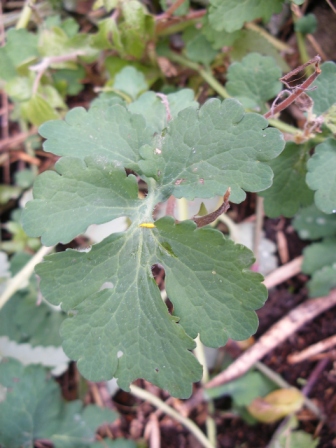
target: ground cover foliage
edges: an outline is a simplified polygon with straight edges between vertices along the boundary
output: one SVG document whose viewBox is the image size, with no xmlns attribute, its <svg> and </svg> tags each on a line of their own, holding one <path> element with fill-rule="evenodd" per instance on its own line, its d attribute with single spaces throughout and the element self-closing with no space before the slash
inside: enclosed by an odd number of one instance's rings
<svg viewBox="0 0 336 448">
<path fill-rule="evenodd" d="M 103 0 L 67 4 L 57 1 L 27 3 L 21 8 L 3 3 L 3 44 L 0 48 L 0 83 L 3 109 L 1 210 L 4 230 L 1 243 L 0 326 L 0 447 L 131 446 L 153 443 L 150 428 L 136 436 L 117 427 L 118 414 L 97 402 L 96 382 L 106 389 L 114 377 L 119 388 L 151 402 L 153 386 L 163 389 L 160 395 L 206 402 L 206 437 L 188 418 L 182 421 L 203 446 L 228 446 L 217 433 L 214 400 L 230 396 L 230 412 L 250 425 L 262 422 L 269 425 L 284 419 L 277 429 L 271 429 L 268 441 L 252 442 L 266 446 L 306 447 L 327 446 L 311 429 L 301 427 L 305 392 L 296 382 L 289 384 L 258 365 L 237 380 L 206 390 L 206 383 L 226 368 L 234 359 L 234 341 L 246 341 L 258 330 L 257 310 L 263 306 L 268 296 L 261 272 L 270 272 L 262 267 L 258 244 L 261 240 L 259 218 L 264 215 L 265 228 L 276 219 L 305 241 L 301 271 L 306 277 L 304 299 L 326 296 L 335 288 L 336 165 L 335 114 L 336 65 L 326 53 L 317 57 L 319 23 L 314 1 L 176 1 Z M 253 251 L 244 246 L 235 220 L 257 196 Z M 76 361 L 77 401 L 65 401 L 52 375 L 64 374 L 71 359 Z M 206 363 L 203 352 L 225 346 L 229 342 L 224 361 L 217 350 L 215 364 Z M 236 435 L 227 443 L 251 446 L 247 437 Z M 110 226 L 108 232 L 95 239 L 89 230 Z M 130 384 L 139 378 L 148 382 L 142 392 Z M 81 401 L 90 394 L 99 406 Z M 200 205 L 194 213 L 187 212 L 198 200 Z M 323 421 L 323 414 L 307 403 Z M 335 14 L 328 1 L 323 7 Z M 170 446 L 163 436 L 161 446 Z M 292 69 L 292 76 L 281 77 Z"/>
</svg>

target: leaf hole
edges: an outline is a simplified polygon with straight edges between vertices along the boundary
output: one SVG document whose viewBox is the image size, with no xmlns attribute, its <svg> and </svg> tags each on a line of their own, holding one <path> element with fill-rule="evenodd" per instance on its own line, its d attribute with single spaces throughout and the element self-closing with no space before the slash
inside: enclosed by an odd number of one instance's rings
<svg viewBox="0 0 336 448">
<path fill-rule="evenodd" d="M 118 359 L 122 357 L 124 355 L 123 351 L 119 350 L 117 353 L 117 357 Z"/>
<path fill-rule="evenodd" d="M 99 291 L 101 291 L 107 289 L 112 289 L 114 288 L 114 284 L 111 282 L 104 282 L 100 288 Z"/>
</svg>

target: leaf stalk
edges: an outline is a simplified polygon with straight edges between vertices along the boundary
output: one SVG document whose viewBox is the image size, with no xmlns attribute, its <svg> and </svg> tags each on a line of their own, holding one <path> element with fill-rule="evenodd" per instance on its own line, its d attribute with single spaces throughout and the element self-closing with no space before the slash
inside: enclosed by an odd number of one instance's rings
<svg viewBox="0 0 336 448">
<path fill-rule="evenodd" d="M 193 421 L 188 418 L 184 417 L 170 406 L 154 395 L 146 390 L 140 388 L 134 385 L 131 385 L 130 388 L 132 394 L 137 397 L 148 402 L 179 422 L 189 430 L 205 448 L 216 448 L 205 435 L 198 427 Z"/>
</svg>

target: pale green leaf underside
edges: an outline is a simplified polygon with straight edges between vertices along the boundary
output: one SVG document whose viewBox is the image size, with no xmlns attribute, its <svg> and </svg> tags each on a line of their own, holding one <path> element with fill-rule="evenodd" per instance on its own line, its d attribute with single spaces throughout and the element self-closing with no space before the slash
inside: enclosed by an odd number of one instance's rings
<svg viewBox="0 0 336 448">
<path fill-rule="evenodd" d="M 103 223 L 121 216 L 126 216 L 131 219 L 138 215 L 141 202 L 138 198 L 138 189 L 137 182 L 134 176 L 126 176 L 124 169 L 117 168 L 103 157 L 88 157 L 84 160 L 69 157 L 60 159 L 55 166 L 57 172 L 47 171 L 37 178 L 34 185 L 34 200 L 28 203 L 22 214 L 22 222 L 26 231 L 32 236 L 40 236 L 43 244 L 49 246 L 59 242 L 67 243 L 79 234 L 84 232 L 89 225 Z"/>
<path fill-rule="evenodd" d="M 117 417 L 116 413 L 108 409 L 101 409 L 93 405 L 83 408 L 82 402 L 78 400 L 67 403 L 62 399 L 58 384 L 50 378 L 49 372 L 40 366 L 31 365 L 26 367 L 11 358 L 0 363 L 0 384 L 8 388 L 6 399 L 0 403 L 0 442 L 1 446 L 13 448 L 30 447 L 34 445 L 34 441 L 38 439 L 48 439 L 52 441 L 55 448 L 88 448 L 94 439 L 97 428 L 105 422 L 113 422 Z"/>
<path fill-rule="evenodd" d="M 328 215 L 320 211 L 314 204 L 299 211 L 295 217 L 293 223 L 294 228 L 298 231 L 299 235 L 302 239 L 312 239 L 310 240 L 318 239 L 323 237 L 327 237 L 334 236 L 336 232 L 336 216 L 333 214 Z"/>
<path fill-rule="evenodd" d="M 314 273 L 311 279 L 307 284 L 309 291 L 310 297 L 314 297 L 325 296 L 329 294 L 330 290 L 336 287 L 336 263 L 330 266 L 326 266 L 319 270 Z"/>
<path fill-rule="evenodd" d="M 313 84 L 314 87 L 315 85 L 317 89 L 308 91 L 307 94 L 312 98 L 314 102 L 313 111 L 318 116 L 326 112 L 332 105 L 336 103 L 336 91 L 335 87 L 336 79 L 336 63 L 329 61 L 322 64 L 321 67 L 322 72 Z"/>
<path fill-rule="evenodd" d="M 41 288 L 47 300 L 54 304 L 61 302 L 65 310 L 73 310 L 74 317 L 66 320 L 61 329 L 65 351 L 72 358 L 78 360 L 79 369 L 87 378 L 97 381 L 117 377 L 120 386 L 126 390 L 132 381 L 139 377 L 144 378 L 165 389 L 175 396 L 186 397 L 190 395 L 190 382 L 199 380 L 202 369 L 189 351 L 195 346 L 191 338 L 199 333 L 204 344 L 215 346 L 223 345 L 229 337 L 244 339 L 256 330 L 258 320 L 253 310 L 262 306 L 266 298 L 266 289 L 261 284 L 262 276 L 247 270 L 253 261 L 252 252 L 225 239 L 219 232 L 207 229 L 195 229 L 195 224 L 189 221 L 176 225 L 171 218 L 165 218 L 156 222 L 156 229 L 139 228 L 133 225 L 126 234 L 113 234 L 87 253 L 68 251 L 47 257 L 47 261 L 37 266 L 37 272 L 42 278 Z M 151 266 L 156 263 L 162 264 L 166 271 L 167 292 L 174 305 L 174 312 L 180 319 L 180 324 L 168 313 L 151 273 Z"/>
<path fill-rule="evenodd" d="M 336 286 L 336 238 L 326 238 L 321 242 L 312 244 L 304 249 L 304 258 L 302 266 L 302 271 L 307 274 L 312 275 L 311 280 L 307 284 L 310 296 L 315 297 L 327 295 L 332 288 Z"/>
<path fill-rule="evenodd" d="M 273 13 L 280 12 L 282 8 L 283 0 L 221 0 L 210 0 L 209 19 L 210 23 L 214 29 L 218 31 L 224 30 L 231 32 L 242 28 L 245 22 L 255 20 L 253 19 L 261 18 L 266 21 L 270 18 Z"/>
<path fill-rule="evenodd" d="M 287 143 L 284 151 L 274 160 L 269 163 L 274 173 L 274 178 L 272 186 L 259 194 L 265 198 L 264 205 L 266 215 L 270 217 L 277 217 L 281 215 L 288 217 L 292 217 L 298 210 L 302 206 L 307 206 L 313 202 L 313 192 L 308 187 L 305 180 L 306 176 L 306 160 L 309 155 L 306 148 L 302 145 L 297 145 L 292 142 Z"/>
<path fill-rule="evenodd" d="M 308 172 L 306 178 L 307 184 L 312 190 L 316 190 L 315 195 L 315 203 L 317 207 L 325 213 L 329 214 L 332 213 L 336 213 L 336 139 L 328 139 L 316 147 L 315 152 L 307 164 Z"/>
<path fill-rule="evenodd" d="M 261 55 L 257 53 L 252 53 L 244 57 L 241 62 L 236 62 L 230 65 L 227 75 L 227 81 L 226 88 L 229 94 L 239 100 L 245 105 L 243 101 L 248 101 L 252 103 L 252 107 L 258 106 L 262 111 L 265 107 L 265 103 L 272 98 L 277 96 L 280 91 L 282 86 L 279 80 L 282 73 L 276 62 L 273 58 Z"/>
<path fill-rule="evenodd" d="M 223 195 L 229 186 L 231 190 L 230 201 L 237 203 L 242 202 L 246 196 L 245 191 L 260 191 L 269 187 L 272 183 L 273 173 L 270 167 L 265 163 L 279 155 L 284 146 L 282 135 L 275 128 L 267 128 L 268 122 L 259 115 L 250 113 L 246 115 L 243 108 L 237 100 L 230 99 L 221 103 L 219 100 L 209 100 L 198 111 L 190 107 L 180 112 L 176 120 L 171 121 L 165 133 L 156 139 L 155 151 L 146 150 L 141 153 L 146 160 L 139 162 L 142 171 L 148 176 L 156 177 L 165 195 L 172 194 L 179 198 L 184 197 L 188 199 L 211 197 L 215 195 Z"/>
<path fill-rule="evenodd" d="M 315 243 L 310 245 L 304 249 L 304 260 L 302 264 L 302 272 L 311 275 L 316 271 L 326 266 L 336 263 L 336 238 L 326 238 L 323 242 Z"/>
</svg>

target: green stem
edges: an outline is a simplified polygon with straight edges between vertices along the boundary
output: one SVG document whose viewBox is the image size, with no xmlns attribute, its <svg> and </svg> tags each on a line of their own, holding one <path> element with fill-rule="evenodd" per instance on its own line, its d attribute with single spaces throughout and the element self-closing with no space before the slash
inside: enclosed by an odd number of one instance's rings
<svg viewBox="0 0 336 448">
<path fill-rule="evenodd" d="M 32 5 L 37 1 L 35 0 L 26 0 L 25 4 L 23 8 L 19 19 L 16 26 L 16 29 L 25 28 L 27 27 L 31 17 L 32 13 Z"/>
<path fill-rule="evenodd" d="M 282 131 L 282 132 L 295 135 L 301 132 L 301 130 L 295 127 L 281 121 L 277 119 L 274 119 L 268 118 L 268 121 L 270 125 Z"/>
<path fill-rule="evenodd" d="M 305 39 L 304 35 L 300 32 L 296 32 L 296 37 L 299 51 L 300 55 L 301 63 L 304 64 L 308 62 L 311 59 L 307 51 L 305 43 Z M 312 74 L 314 70 L 313 68 L 308 66 L 306 69 L 307 73 Z"/>
<path fill-rule="evenodd" d="M 6 288 L 0 297 L 0 310 L 12 296 L 16 291 L 18 291 L 24 282 L 29 279 L 33 272 L 36 265 L 42 261 L 44 257 L 52 251 L 55 247 L 46 247 L 42 246 L 39 250 L 23 268 L 12 278 L 8 282 Z"/>
<path fill-rule="evenodd" d="M 196 339 L 196 347 L 194 351 L 196 357 L 199 362 L 203 368 L 203 376 L 201 380 L 201 384 L 204 385 L 209 381 L 209 373 L 208 369 L 203 345 L 200 339 L 199 334 Z M 208 404 L 208 414 L 206 420 L 206 429 L 207 435 L 211 443 L 216 447 L 216 425 L 214 420 L 212 416 L 215 410 L 214 404 L 212 399 L 209 399 Z"/>
<path fill-rule="evenodd" d="M 191 61 L 186 58 L 171 51 L 168 53 L 168 58 L 175 62 L 197 71 L 200 75 L 218 94 L 224 98 L 230 98 L 230 96 L 226 90 L 216 79 L 211 72 L 205 69 L 200 65 L 196 63 Z"/>
<path fill-rule="evenodd" d="M 216 448 L 205 435 L 198 427 L 195 423 L 188 418 L 184 417 L 170 406 L 157 397 L 146 390 L 140 388 L 134 385 L 130 385 L 131 393 L 137 397 L 150 403 L 159 409 L 163 412 L 176 420 L 186 427 L 197 439 L 205 448 Z"/>
<path fill-rule="evenodd" d="M 273 47 L 280 51 L 282 51 L 288 53 L 293 53 L 293 49 L 290 46 L 279 40 L 270 34 L 263 28 L 257 25 L 253 22 L 247 22 L 249 23 L 245 23 L 244 27 L 257 33 L 264 37 Z"/>
<path fill-rule="evenodd" d="M 189 219 L 188 206 L 188 201 L 184 198 L 180 198 L 182 199 L 178 199 L 177 202 L 179 218 L 180 221 L 188 220 Z"/>
</svg>

